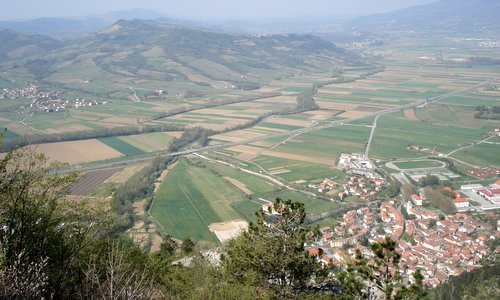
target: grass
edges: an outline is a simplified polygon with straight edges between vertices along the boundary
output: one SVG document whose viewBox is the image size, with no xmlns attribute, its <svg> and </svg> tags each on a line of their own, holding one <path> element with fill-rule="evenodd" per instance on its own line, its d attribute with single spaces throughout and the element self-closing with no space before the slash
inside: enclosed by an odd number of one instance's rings
<svg viewBox="0 0 500 300">
<path fill-rule="evenodd" d="M 9 139 L 20 137 L 21 136 L 17 133 L 11 130 L 9 130 L 7 129 L 4 134 L 2 138 Z M 0 135 L 6 128 L 4 127 L 0 127 Z"/>
<path fill-rule="evenodd" d="M 216 238 L 207 228 L 211 223 L 237 219 L 249 219 L 249 212 L 258 209 L 258 205 L 245 197 L 242 192 L 218 174 L 206 167 L 205 163 L 199 163 L 193 164 L 183 158 L 169 174 L 158 190 L 151 212 L 158 222 L 160 222 L 168 233 L 177 238 L 182 239 L 189 236 L 195 239 L 217 242 Z"/>
<path fill-rule="evenodd" d="M 252 161 L 271 172 L 275 169 L 281 168 L 289 170 L 291 172 L 274 175 L 288 181 L 304 180 L 309 181 L 322 180 L 325 178 L 329 178 L 333 176 L 339 176 L 341 173 L 337 170 L 332 169 L 330 166 L 325 166 L 325 165 L 287 159 L 262 155 Z"/>
<path fill-rule="evenodd" d="M 441 167 L 443 163 L 439 162 L 430 160 L 419 160 L 417 161 L 399 162 L 395 162 L 394 165 L 401 169 L 407 169 L 426 168 Z"/>
<path fill-rule="evenodd" d="M 370 154 L 377 157 L 390 159 L 407 158 L 414 158 L 426 155 L 426 154 L 413 151 L 407 150 L 407 144 L 412 143 L 423 147 L 432 148 L 438 148 L 441 152 L 446 153 L 455 149 L 466 143 L 475 141 L 480 139 L 482 135 L 486 133 L 487 129 L 464 128 L 431 124 L 419 121 L 411 121 L 405 118 L 401 112 L 398 112 L 387 116 L 381 117 L 378 122 Z"/>
<path fill-rule="evenodd" d="M 97 139 L 101 142 L 109 146 L 127 156 L 135 155 L 139 154 L 143 154 L 146 152 L 136 147 L 117 137 L 109 137 L 107 138 L 103 138 Z"/>
<path fill-rule="evenodd" d="M 189 236 L 197 240 L 203 240 L 217 242 L 216 238 L 208 229 L 208 225 L 214 222 L 219 222 L 237 219 L 245 219 L 249 221 L 255 221 L 255 211 L 260 210 L 261 201 L 257 198 L 261 198 L 271 201 L 278 197 L 303 202 L 309 215 L 314 215 L 337 208 L 338 204 L 331 202 L 316 199 L 298 192 L 284 190 L 260 177 L 237 170 L 221 164 L 213 163 L 199 159 L 182 159 L 169 174 L 158 190 L 151 211 L 152 216 L 164 227 L 167 233 L 177 238 L 182 239 Z M 237 180 L 246 185 L 254 194 L 248 197 L 232 184 L 222 177 L 228 176 Z"/>
<path fill-rule="evenodd" d="M 500 166 L 500 145 L 482 143 L 471 148 L 467 148 L 457 152 L 451 155 L 453 157 L 468 163 L 479 166 Z"/>
<path fill-rule="evenodd" d="M 5 89 L 3 88 L 9 89 L 18 88 L 21 86 L 10 81 L 5 80 L 1 78 L 0 79 L 0 89 Z"/>
</svg>

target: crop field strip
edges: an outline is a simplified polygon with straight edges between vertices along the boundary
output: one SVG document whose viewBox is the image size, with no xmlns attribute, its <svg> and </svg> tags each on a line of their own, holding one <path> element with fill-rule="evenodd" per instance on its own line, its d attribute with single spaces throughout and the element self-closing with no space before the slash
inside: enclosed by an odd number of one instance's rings
<svg viewBox="0 0 500 300">
<path fill-rule="evenodd" d="M 89 172 L 85 174 L 81 177 L 74 183 L 68 187 L 69 195 L 85 196 L 95 188 L 104 182 L 113 175 L 117 172 L 121 170 L 120 168 L 113 168 L 115 169 L 102 170 Z"/>
<path fill-rule="evenodd" d="M 141 154 L 145 153 L 146 152 L 136 147 L 117 137 L 109 137 L 107 138 L 103 138 L 97 139 L 101 142 L 109 146 L 118 151 L 126 156 Z"/>
</svg>

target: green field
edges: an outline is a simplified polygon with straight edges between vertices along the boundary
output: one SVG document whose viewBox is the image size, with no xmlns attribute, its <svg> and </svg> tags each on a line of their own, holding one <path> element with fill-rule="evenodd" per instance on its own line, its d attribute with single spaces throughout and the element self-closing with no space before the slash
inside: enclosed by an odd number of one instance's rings
<svg viewBox="0 0 500 300">
<path fill-rule="evenodd" d="M 408 169 L 427 168 L 432 168 L 444 166 L 441 162 L 429 160 L 418 160 L 416 161 L 398 162 L 394 162 L 394 166 L 395 165 L 400 169 Z"/>
<path fill-rule="evenodd" d="M 109 137 L 107 138 L 103 138 L 97 139 L 101 142 L 105 144 L 122 153 L 127 156 L 142 154 L 146 152 L 128 143 L 117 137 Z"/>
<path fill-rule="evenodd" d="M 209 231 L 208 227 L 211 223 L 237 219 L 248 219 L 245 213 L 250 207 L 254 211 L 260 206 L 245 198 L 244 194 L 223 178 L 216 175 L 202 165 L 198 166 L 192 165 L 183 158 L 169 174 L 158 190 L 151 211 L 152 216 L 163 226 L 168 233 L 177 238 L 182 239 L 189 236 L 197 240 L 204 240 L 217 242 L 217 238 Z"/>
<path fill-rule="evenodd" d="M 337 157 L 342 153 L 347 153 L 364 151 L 364 144 L 370 133 L 370 128 L 362 126 L 339 126 L 320 130 L 301 135 L 284 144 L 280 145 L 273 150 L 293 154 L 298 154 L 313 157 L 319 157 L 331 161 L 331 164 L 334 164 Z"/>
<path fill-rule="evenodd" d="M 483 143 L 473 147 L 464 149 L 454 153 L 450 156 L 471 164 L 479 166 L 500 166 L 500 145 L 496 144 L 489 144 Z"/>
<path fill-rule="evenodd" d="M 150 214 L 161 224 L 168 234 L 180 239 L 190 236 L 198 240 L 217 241 L 215 236 L 207 229 L 211 223 L 239 219 L 255 221 L 255 213 L 263 202 L 259 198 L 272 201 L 277 197 L 304 202 L 308 214 L 313 215 L 334 209 L 339 205 L 335 203 L 312 198 L 301 193 L 284 190 L 273 184 L 257 176 L 233 169 L 227 166 L 198 159 L 182 159 L 169 174 L 158 190 Z M 246 196 L 243 192 L 222 177 L 227 176 L 237 180 L 245 185 L 254 195 Z"/>
<path fill-rule="evenodd" d="M 20 137 L 21 136 L 17 133 L 11 130 L 6 130 L 4 133 L 5 127 L 0 127 L 0 134 L 3 133 L 3 138 L 8 139 Z"/>
<path fill-rule="evenodd" d="M 310 181 L 316 181 L 335 176 L 342 176 L 342 173 L 335 169 L 331 166 L 300 161 L 275 157 L 271 157 L 265 155 L 261 155 L 251 161 L 271 172 L 277 169 L 285 169 L 290 171 L 290 172 L 274 175 L 290 182 L 301 180 Z"/>
<path fill-rule="evenodd" d="M 448 126 L 436 125 L 420 121 L 412 121 L 404 118 L 403 113 L 401 112 L 381 117 L 378 122 L 370 153 L 373 156 L 386 159 L 413 158 L 424 156 L 429 154 L 407 150 L 407 145 L 411 143 L 428 148 L 437 148 L 440 152 L 447 153 L 460 147 L 461 145 L 479 140 L 489 130 L 485 129 L 464 128 Z"/>
</svg>

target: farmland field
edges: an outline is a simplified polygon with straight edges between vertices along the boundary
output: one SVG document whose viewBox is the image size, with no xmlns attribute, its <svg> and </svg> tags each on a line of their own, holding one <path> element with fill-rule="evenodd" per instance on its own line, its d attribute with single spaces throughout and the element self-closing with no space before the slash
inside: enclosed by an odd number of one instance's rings
<svg viewBox="0 0 500 300">
<path fill-rule="evenodd" d="M 146 152 L 136 147 L 117 137 L 109 137 L 107 138 L 103 138 L 97 139 L 101 142 L 109 146 L 118 151 L 126 156 L 141 154 L 145 153 Z"/>
<path fill-rule="evenodd" d="M 467 148 L 454 153 L 450 156 L 456 158 L 468 163 L 478 166 L 500 166 L 500 144 L 491 144 L 481 143 L 471 148 Z"/>
<path fill-rule="evenodd" d="M 168 175 L 160 187 L 155 197 L 154 203 L 151 209 L 151 214 L 165 229 L 170 234 L 179 239 L 189 236 L 198 239 L 215 242 L 214 236 L 207 227 L 212 223 L 241 219 L 250 221 L 255 220 L 254 212 L 259 209 L 262 202 L 260 198 L 272 201 L 277 197 L 297 200 L 305 203 L 306 211 L 312 215 L 336 208 L 339 204 L 316 199 L 297 192 L 283 191 L 277 186 L 265 180 L 254 175 L 239 171 L 224 165 L 211 163 L 198 159 L 182 159 Z M 235 183 L 244 185 L 247 193 L 235 185 Z"/>
<path fill-rule="evenodd" d="M 81 177 L 73 184 L 69 188 L 69 195 L 75 195 L 82 196 L 86 195 L 96 187 L 120 170 L 121 169 L 110 169 L 106 170 L 103 170 L 90 172 L 85 174 Z"/>
<path fill-rule="evenodd" d="M 237 219 L 249 218 L 231 206 L 244 201 L 251 202 L 246 199 L 241 191 L 223 178 L 215 175 L 205 168 L 191 165 L 185 160 L 181 160 L 169 174 L 160 187 L 155 197 L 154 203 L 151 209 L 151 215 L 173 236 L 180 239 L 189 236 L 198 240 L 217 242 L 215 235 L 209 231 L 208 226 L 212 223 Z M 254 209 L 258 206 L 254 204 Z"/>
<path fill-rule="evenodd" d="M 487 128 L 476 129 L 436 125 L 420 121 L 412 121 L 404 117 L 403 113 L 395 113 L 379 119 L 375 135 L 370 154 L 376 157 L 386 159 L 409 158 L 414 158 L 427 155 L 426 153 L 407 150 L 408 144 L 415 144 L 423 147 L 432 148 L 436 148 L 441 152 L 446 153 L 455 149 L 468 142 L 480 140 L 483 135 L 488 132 Z"/>
<path fill-rule="evenodd" d="M 44 153 L 50 160 L 55 161 L 63 162 L 71 164 L 78 164 L 123 157 L 124 155 L 120 152 L 95 139 L 90 140 L 86 140 L 67 142 L 51 143 L 47 144 L 33 145 L 34 149 L 38 152 Z"/>
</svg>

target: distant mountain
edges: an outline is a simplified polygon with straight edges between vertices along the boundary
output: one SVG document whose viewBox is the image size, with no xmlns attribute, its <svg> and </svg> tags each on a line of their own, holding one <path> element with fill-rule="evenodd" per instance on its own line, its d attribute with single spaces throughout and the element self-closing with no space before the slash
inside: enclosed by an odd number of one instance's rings
<svg viewBox="0 0 500 300">
<path fill-rule="evenodd" d="M 0 52 L 5 56 L 0 61 L 0 76 L 7 80 L 14 74 L 19 77 L 37 80 L 47 85 L 57 86 L 61 88 L 82 89 L 81 82 L 99 82 L 110 87 L 113 82 L 150 81 L 156 86 L 161 82 L 184 83 L 193 90 L 210 86 L 225 87 L 229 82 L 248 87 L 283 76 L 296 74 L 299 70 L 328 72 L 331 67 L 362 62 L 360 57 L 316 36 L 310 35 L 251 35 L 214 32 L 175 25 L 165 19 L 155 21 L 135 20 L 120 20 L 104 30 L 73 40 L 62 42 L 51 38 L 5 31 L 3 34 L 12 36 L 1 40 L 9 40 L 7 44 L 0 43 Z M 19 57 L 18 53 L 29 46 L 41 49 Z M 95 90 L 89 90 L 87 94 L 92 94 Z"/>
<path fill-rule="evenodd" d="M 70 18 L 39 18 L 31 20 L 21 21 L 0 21 L 0 30 L 4 29 L 8 29 L 24 33 L 45 35 L 57 38 L 73 38 L 100 30 L 112 25 L 115 21 L 122 19 L 130 20 L 135 19 L 149 19 L 166 18 L 165 14 L 152 11 L 138 10 L 117 11 L 104 14 Z"/>
<path fill-rule="evenodd" d="M 9 30 L 0 30 L 0 52 L 0 61 L 4 60 L 13 59 L 17 57 L 36 55 L 43 55 L 64 45 L 61 41 L 42 35 L 25 34 Z"/>
<path fill-rule="evenodd" d="M 355 27 L 373 31 L 415 31 L 420 32 L 424 31 L 429 32 L 438 33 L 442 32 L 459 34 L 464 33 L 473 33 L 488 32 L 498 33 L 500 28 L 500 0 L 442 0 L 421 6 L 412 7 L 385 14 L 362 17 L 352 20 L 348 24 Z"/>
</svg>

